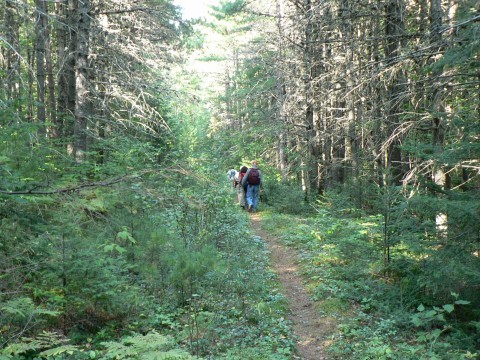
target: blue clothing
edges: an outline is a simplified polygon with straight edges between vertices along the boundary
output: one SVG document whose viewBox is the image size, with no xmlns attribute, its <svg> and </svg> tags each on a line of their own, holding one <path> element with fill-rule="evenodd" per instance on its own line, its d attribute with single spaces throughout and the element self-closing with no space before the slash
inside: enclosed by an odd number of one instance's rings
<svg viewBox="0 0 480 360">
<path fill-rule="evenodd" d="M 260 183 L 256 185 L 254 185 L 248 184 L 248 176 L 250 172 L 251 169 L 248 169 L 247 173 L 245 175 L 242 180 L 242 185 L 247 185 L 246 198 L 248 207 L 252 206 L 252 209 L 255 210 L 258 208 L 259 196 L 260 185 L 262 184 L 263 179 L 261 171 L 254 164 L 253 168 L 257 169 L 259 174 Z"/>
<path fill-rule="evenodd" d="M 258 207 L 259 197 L 259 193 L 260 185 L 248 185 L 247 190 L 246 197 L 247 203 L 249 207 L 252 206 L 253 210 L 256 210 Z"/>
</svg>

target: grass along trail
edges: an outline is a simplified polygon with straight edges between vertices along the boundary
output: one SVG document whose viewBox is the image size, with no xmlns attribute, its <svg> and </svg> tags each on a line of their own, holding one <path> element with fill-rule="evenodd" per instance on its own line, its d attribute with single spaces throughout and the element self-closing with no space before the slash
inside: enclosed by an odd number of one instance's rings
<svg viewBox="0 0 480 360">
<path fill-rule="evenodd" d="M 300 359 L 305 360 L 323 360 L 328 358 L 325 347 L 328 342 L 328 336 L 332 331 L 332 325 L 327 320 L 323 319 L 315 309 L 315 304 L 308 295 L 302 277 L 298 273 L 297 260 L 297 254 L 293 249 L 287 248 L 276 238 L 270 235 L 261 228 L 261 215 L 252 213 L 251 218 L 253 231 L 266 242 L 271 253 L 271 264 L 284 288 L 284 294 L 288 299 L 291 313 L 289 317 L 293 324 L 294 333 L 298 339 L 297 345 L 299 353 Z"/>
</svg>

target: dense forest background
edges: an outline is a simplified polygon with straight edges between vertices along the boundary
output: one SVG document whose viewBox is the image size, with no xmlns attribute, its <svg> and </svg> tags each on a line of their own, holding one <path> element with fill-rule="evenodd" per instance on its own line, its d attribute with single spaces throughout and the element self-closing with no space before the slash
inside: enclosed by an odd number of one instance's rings
<svg viewBox="0 0 480 360">
<path fill-rule="evenodd" d="M 288 306 L 268 265 L 268 252 L 262 241 L 248 233 L 248 217 L 237 208 L 225 179 L 226 169 L 259 160 L 266 179 L 262 207 L 267 227 L 303 253 L 304 273 L 321 312 L 334 318 L 339 327 L 330 340 L 331 358 L 478 359 L 480 346 L 480 2 L 476 0 L 247 0 L 221 1 L 211 10 L 212 18 L 185 21 L 171 0 L 118 1 L 114 0 L 6 0 L 0 3 L 0 224 L 0 359 L 132 359 L 166 358 L 295 359 L 295 341 L 286 317 Z"/>
</svg>

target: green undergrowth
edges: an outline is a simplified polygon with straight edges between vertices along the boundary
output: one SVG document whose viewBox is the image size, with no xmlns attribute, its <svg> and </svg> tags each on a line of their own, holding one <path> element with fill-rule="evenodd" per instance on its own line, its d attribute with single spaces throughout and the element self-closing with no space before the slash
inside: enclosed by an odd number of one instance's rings
<svg viewBox="0 0 480 360">
<path fill-rule="evenodd" d="M 476 314 L 471 310 L 472 302 L 452 290 L 449 302 L 421 293 L 423 275 L 408 268 L 408 276 L 399 276 L 402 270 L 407 271 L 404 258 L 408 252 L 404 250 L 385 267 L 382 245 L 382 217 L 355 211 L 343 212 L 322 208 L 314 215 L 305 216 L 280 214 L 266 211 L 262 215 L 264 229 L 297 251 L 301 260 L 301 270 L 306 279 L 309 292 L 315 302 L 319 317 L 327 322 L 337 324 L 331 335 L 328 350 L 332 358 L 345 359 L 478 359 L 480 355 L 478 338 L 480 330 L 478 319 L 473 315 L 466 319 L 465 313 Z"/>
<path fill-rule="evenodd" d="M 164 180 L 153 177 L 141 183 L 126 183 L 116 187 L 87 191 L 71 197 L 4 198 L 2 217 L 5 225 L 0 244 L 4 260 L 0 281 L 4 289 L 16 289 L 0 293 L 0 359 L 240 359 L 291 359 L 295 351 L 295 344 L 287 318 L 287 303 L 279 289 L 276 275 L 269 269 L 268 254 L 264 242 L 250 232 L 247 214 L 232 206 L 230 190 L 213 188 L 208 184 L 196 183 L 192 186 L 182 186 L 181 179 Z"/>
</svg>

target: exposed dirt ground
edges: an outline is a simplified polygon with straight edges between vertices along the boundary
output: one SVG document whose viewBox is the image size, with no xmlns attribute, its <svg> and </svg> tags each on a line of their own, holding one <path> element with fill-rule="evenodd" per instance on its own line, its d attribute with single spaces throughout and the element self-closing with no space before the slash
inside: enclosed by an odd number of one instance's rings
<svg viewBox="0 0 480 360">
<path fill-rule="evenodd" d="M 294 333 L 298 339 L 298 348 L 300 359 L 305 360 L 318 360 L 329 359 L 324 349 L 328 341 L 328 336 L 332 331 L 332 323 L 327 319 L 320 316 L 319 312 L 315 310 L 314 303 L 308 295 L 302 278 L 298 271 L 297 263 L 298 259 L 297 255 L 294 250 L 285 247 L 279 240 L 262 230 L 260 218 L 259 214 L 252 214 L 251 217 L 253 231 L 266 242 L 271 253 L 271 264 L 278 275 L 281 282 L 284 288 L 284 295 L 288 298 L 290 306 L 291 313 L 289 317 L 293 324 Z"/>
</svg>

